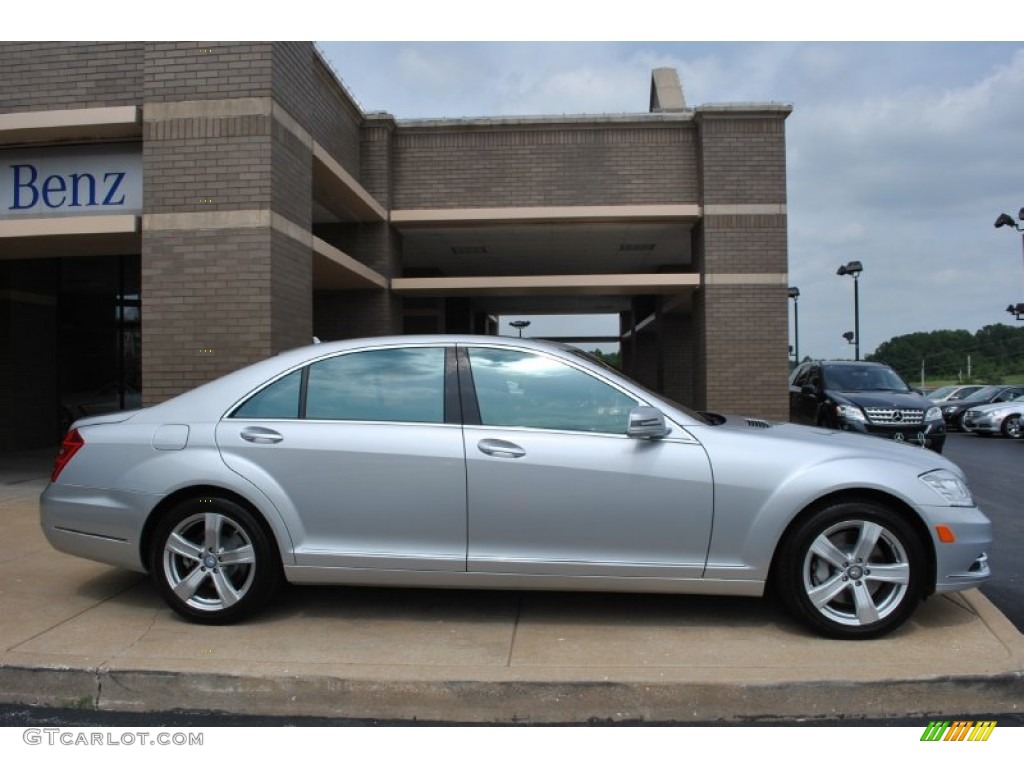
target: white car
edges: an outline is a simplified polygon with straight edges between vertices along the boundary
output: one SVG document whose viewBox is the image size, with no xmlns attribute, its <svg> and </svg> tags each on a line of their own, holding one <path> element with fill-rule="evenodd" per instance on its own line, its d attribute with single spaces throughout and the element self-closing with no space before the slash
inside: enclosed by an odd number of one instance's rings
<svg viewBox="0 0 1024 768">
<path fill-rule="evenodd" d="M 985 436 L 999 434 L 1011 439 L 1019 439 L 1022 435 L 1024 412 L 1024 393 L 1009 401 L 975 406 L 966 411 L 963 418 L 963 425 L 966 431 Z"/>
</svg>

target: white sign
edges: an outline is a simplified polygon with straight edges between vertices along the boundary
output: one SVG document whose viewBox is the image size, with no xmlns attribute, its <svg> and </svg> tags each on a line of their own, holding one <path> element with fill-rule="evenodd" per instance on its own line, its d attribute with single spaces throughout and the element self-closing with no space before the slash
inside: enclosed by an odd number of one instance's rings
<svg viewBox="0 0 1024 768">
<path fill-rule="evenodd" d="M 127 144 L 42 148 L 0 152 L 0 220 L 22 216 L 37 217 L 133 213 L 142 213 L 142 157 L 141 144 Z"/>
</svg>

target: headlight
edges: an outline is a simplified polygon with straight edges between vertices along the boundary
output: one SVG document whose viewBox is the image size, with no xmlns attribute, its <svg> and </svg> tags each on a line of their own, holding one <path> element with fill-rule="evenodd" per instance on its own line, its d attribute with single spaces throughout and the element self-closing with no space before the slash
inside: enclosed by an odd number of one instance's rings
<svg viewBox="0 0 1024 768">
<path fill-rule="evenodd" d="M 930 407 L 927 411 L 925 415 L 925 421 L 931 421 L 938 420 L 942 418 L 941 410 L 937 407 Z"/>
<path fill-rule="evenodd" d="M 944 414 L 952 414 L 956 412 L 957 408 L 957 406 L 947 406 L 942 409 Z"/>
<path fill-rule="evenodd" d="M 837 405 L 836 408 L 837 416 L 844 419 L 862 423 L 866 423 L 867 421 L 866 417 L 859 407 L 848 405 Z"/>
<path fill-rule="evenodd" d="M 964 481 L 950 470 L 939 469 L 924 474 L 919 477 L 924 483 L 930 487 L 951 506 L 973 507 L 975 504 L 970 490 Z"/>
</svg>

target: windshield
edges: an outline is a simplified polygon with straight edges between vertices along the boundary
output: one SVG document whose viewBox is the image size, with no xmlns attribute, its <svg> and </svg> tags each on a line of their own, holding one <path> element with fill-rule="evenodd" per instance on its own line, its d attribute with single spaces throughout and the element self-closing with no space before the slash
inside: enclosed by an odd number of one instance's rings
<svg viewBox="0 0 1024 768">
<path fill-rule="evenodd" d="M 986 386 L 964 398 L 965 401 L 987 401 L 996 396 L 1000 392 L 1002 388 L 997 386 Z"/>
<path fill-rule="evenodd" d="M 823 367 L 825 388 L 849 392 L 858 391 L 884 391 L 907 392 L 911 389 L 896 372 L 889 368 L 881 366 L 831 365 Z"/>
</svg>

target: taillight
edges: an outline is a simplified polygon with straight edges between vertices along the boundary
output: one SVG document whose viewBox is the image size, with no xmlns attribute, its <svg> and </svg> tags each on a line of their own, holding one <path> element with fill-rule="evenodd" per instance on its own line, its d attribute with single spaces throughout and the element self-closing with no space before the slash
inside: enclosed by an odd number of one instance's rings
<svg viewBox="0 0 1024 768">
<path fill-rule="evenodd" d="M 84 445 L 84 440 L 77 429 L 72 429 L 65 435 L 59 451 L 55 459 L 54 466 L 51 476 L 51 482 L 55 482 L 64 468 L 77 451 Z"/>
</svg>

